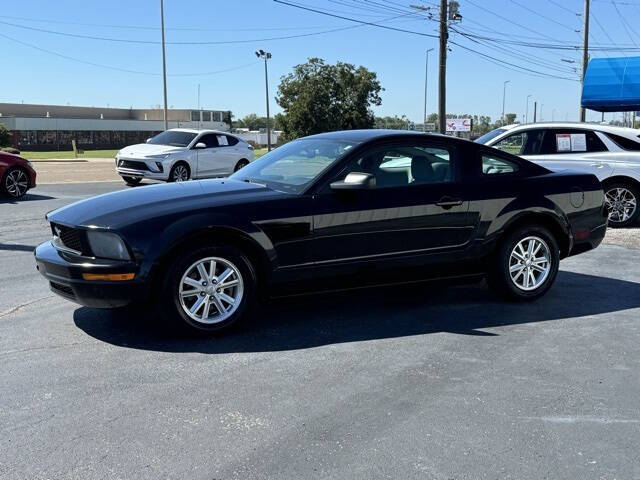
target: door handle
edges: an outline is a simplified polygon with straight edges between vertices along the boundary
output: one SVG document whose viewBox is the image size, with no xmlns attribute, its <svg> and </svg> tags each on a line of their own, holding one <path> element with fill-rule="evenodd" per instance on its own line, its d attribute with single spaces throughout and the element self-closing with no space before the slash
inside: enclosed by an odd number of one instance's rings
<svg viewBox="0 0 640 480">
<path fill-rule="evenodd" d="M 446 209 L 450 208 L 454 206 L 458 206 L 462 205 L 463 201 L 460 199 L 447 196 L 443 196 L 437 203 L 436 201 L 436 205 Z"/>
<path fill-rule="evenodd" d="M 592 163 L 591 166 L 597 168 L 604 168 L 605 166 L 604 164 L 596 163 Z"/>
</svg>

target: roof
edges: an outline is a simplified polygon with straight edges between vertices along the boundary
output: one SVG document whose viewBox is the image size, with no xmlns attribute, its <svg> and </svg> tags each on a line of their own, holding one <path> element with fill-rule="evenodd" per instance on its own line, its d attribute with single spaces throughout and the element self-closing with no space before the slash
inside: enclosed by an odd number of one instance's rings
<svg viewBox="0 0 640 480">
<path fill-rule="evenodd" d="M 203 129 L 181 128 L 173 128 L 169 130 L 172 131 L 177 131 L 197 134 L 202 133 L 211 133 L 229 135 L 234 135 L 229 132 L 219 131 L 220 130 Z"/>
<path fill-rule="evenodd" d="M 639 130 L 626 127 L 612 126 L 612 125 L 597 123 L 573 122 L 535 122 L 537 123 L 523 124 L 515 124 L 507 125 L 503 127 L 498 127 L 510 131 L 528 130 L 535 128 L 559 128 L 564 129 L 573 128 L 577 128 L 585 130 L 591 130 L 612 133 L 632 138 L 636 138 L 640 132 Z"/>
<path fill-rule="evenodd" d="M 632 111 L 640 110 L 640 57 L 620 57 L 616 58 L 595 58 L 589 62 L 584 80 L 581 103 L 582 107 L 601 112 Z"/>
<path fill-rule="evenodd" d="M 424 135 L 441 136 L 440 134 L 436 134 L 405 130 L 379 129 L 362 129 L 360 130 L 347 130 L 322 133 L 305 137 L 306 138 L 324 138 L 359 142 L 363 142 L 386 137 L 410 136 L 419 135 Z M 457 137 L 447 136 L 447 138 L 455 138 Z"/>
</svg>

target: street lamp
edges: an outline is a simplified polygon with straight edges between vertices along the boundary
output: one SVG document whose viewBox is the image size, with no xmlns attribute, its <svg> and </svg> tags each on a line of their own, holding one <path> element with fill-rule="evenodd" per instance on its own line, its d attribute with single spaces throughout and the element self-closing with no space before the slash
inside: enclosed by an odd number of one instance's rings
<svg viewBox="0 0 640 480">
<path fill-rule="evenodd" d="M 532 97 L 532 94 L 528 94 L 526 100 L 526 113 L 525 117 L 526 119 L 525 123 L 528 123 L 528 112 L 529 98 Z"/>
<path fill-rule="evenodd" d="M 265 76 L 266 107 L 267 123 L 267 141 L 268 151 L 272 150 L 271 149 L 271 137 L 270 122 L 269 103 L 268 76 L 267 65 L 267 61 L 272 58 L 271 52 L 266 52 L 261 49 L 255 52 L 255 55 L 259 58 L 264 58 Z"/>
<path fill-rule="evenodd" d="M 163 112 L 164 122 L 164 131 L 168 130 L 168 123 L 167 100 L 167 82 L 166 67 L 165 44 L 164 21 L 164 11 L 163 0 L 160 0 L 161 26 L 162 59 L 163 82 L 164 100 L 164 108 Z"/>
<path fill-rule="evenodd" d="M 510 80 L 508 80 L 503 82 L 503 92 L 502 119 L 503 124 L 504 126 L 505 118 L 505 103 L 506 87 L 507 83 L 510 83 Z"/>
<path fill-rule="evenodd" d="M 424 105 L 423 128 L 423 132 L 426 132 L 427 112 L 427 90 L 428 68 L 428 64 L 429 52 L 435 49 L 433 48 L 426 50 L 425 74 L 425 80 L 424 101 Z"/>
</svg>

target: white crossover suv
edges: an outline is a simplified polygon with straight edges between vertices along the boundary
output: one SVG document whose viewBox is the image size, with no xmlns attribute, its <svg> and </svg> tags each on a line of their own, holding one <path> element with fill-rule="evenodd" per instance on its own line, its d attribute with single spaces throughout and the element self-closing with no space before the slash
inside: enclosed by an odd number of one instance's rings
<svg viewBox="0 0 640 480">
<path fill-rule="evenodd" d="M 128 185 L 137 185 L 144 178 L 173 182 L 186 180 L 226 176 L 240 169 L 254 160 L 253 147 L 243 140 L 226 132 L 208 130 L 172 129 L 163 132 L 151 138 L 144 144 L 131 145 L 118 151 L 115 159 L 117 172 Z"/>
<path fill-rule="evenodd" d="M 568 169 L 595 174 L 603 184 L 609 216 L 609 225 L 622 227 L 634 224 L 640 215 L 638 204 L 640 197 L 640 130 L 606 125 L 585 123 L 550 123 L 516 124 L 498 128 L 480 137 L 476 141 L 523 157 L 554 171 Z"/>
</svg>

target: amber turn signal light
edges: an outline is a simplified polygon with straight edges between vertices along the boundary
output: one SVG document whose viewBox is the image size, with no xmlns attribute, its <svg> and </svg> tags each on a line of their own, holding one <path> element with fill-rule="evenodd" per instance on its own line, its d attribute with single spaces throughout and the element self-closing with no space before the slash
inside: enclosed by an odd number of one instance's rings
<svg viewBox="0 0 640 480">
<path fill-rule="evenodd" d="M 101 274 L 83 273 L 82 276 L 84 280 L 93 281 L 126 281 L 134 279 L 135 275 L 134 273 L 107 274 Z"/>
</svg>

